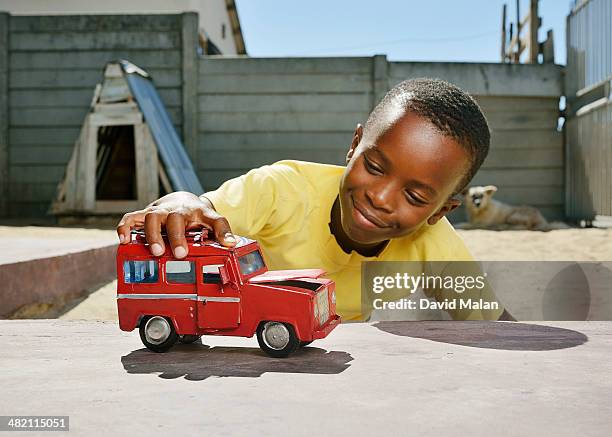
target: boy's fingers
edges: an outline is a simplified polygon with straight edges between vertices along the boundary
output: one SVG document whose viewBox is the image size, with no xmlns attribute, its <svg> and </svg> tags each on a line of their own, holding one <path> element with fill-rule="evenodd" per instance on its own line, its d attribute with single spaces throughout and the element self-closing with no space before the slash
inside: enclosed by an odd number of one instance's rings
<svg viewBox="0 0 612 437">
<path fill-rule="evenodd" d="M 182 214 L 176 212 L 172 212 L 168 214 L 166 221 L 166 230 L 171 247 L 175 258 L 180 259 L 187 256 L 188 248 L 185 236 L 185 220 Z"/>
<path fill-rule="evenodd" d="M 215 235 L 215 239 L 221 244 L 228 247 L 231 247 L 235 245 L 237 241 L 231 230 L 230 226 L 227 220 L 223 217 L 219 216 L 210 223 L 213 229 Z"/>
<path fill-rule="evenodd" d="M 147 212 L 144 218 L 144 227 L 146 239 L 151 253 L 155 256 L 161 256 L 165 251 L 163 239 L 161 233 L 161 226 L 165 218 L 166 212 L 153 212 Z"/>
<path fill-rule="evenodd" d="M 134 228 L 143 226 L 145 213 L 142 211 L 136 211 L 134 212 L 126 213 L 118 224 L 116 228 L 117 233 L 121 244 L 125 244 L 131 242 L 131 230 Z"/>
</svg>

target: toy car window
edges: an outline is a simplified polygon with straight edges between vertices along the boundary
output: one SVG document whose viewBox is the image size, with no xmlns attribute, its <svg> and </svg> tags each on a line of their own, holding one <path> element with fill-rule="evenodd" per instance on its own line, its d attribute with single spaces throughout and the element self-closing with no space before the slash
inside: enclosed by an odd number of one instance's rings
<svg viewBox="0 0 612 437">
<path fill-rule="evenodd" d="M 242 274 L 246 276 L 261 269 L 265 267 L 263 259 L 259 251 L 255 250 L 238 258 L 240 269 Z"/>
<path fill-rule="evenodd" d="M 124 274 L 124 283 L 154 283 L 158 282 L 158 263 L 154 260 L 149 260 L 145 261 L 125 261 L 123 266 Z"/>
<path fill-rule="evenodd" d="M 191 284 L 195 283 L 195 266 L 193 261 L 166 261 L 166 277 L 168 283 L 174 283 Z"/>
<path fill-rule="evenodd" d="M 208 283 L 221 284 L 221 276 L 219 270 L 219 268 L 223 266 L 222 264 L 212 264 L 210 265 L 206 265 L 202 266 L 203 278 L 203 283 Z"/>
</svg>

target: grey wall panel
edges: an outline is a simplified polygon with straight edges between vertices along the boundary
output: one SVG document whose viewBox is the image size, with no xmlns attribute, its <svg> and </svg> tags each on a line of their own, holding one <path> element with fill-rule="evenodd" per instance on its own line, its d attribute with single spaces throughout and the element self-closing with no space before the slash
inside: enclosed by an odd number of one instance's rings
<svg viewBox="0 0 612 437">
<path fill-rule="evenodd" d="M 472 92 L 486 115 L 492 130 L 492 142 L 489 157 L 474 180 L 474 184 L 495 184 L 499 186 L 498 198 L 509 202 L 531 203 L 542 207 L 545 213 L 556 219 L 563 208 L 563 134 L 557 131 L 559 98 L 562 87 L 562 68 L 552 65 L 517 65 L 442 63 L 388 63 L 382 58 L 387 68 L 381 68 L 374 58 L 287 58 L 263 59 L 214 57 L 201 60 L 198 107 L 199 112 L 198 171 L 206 189 L 213 189 L 228 178 L 241 174 L 254 167 L 283 159 L 298 159 L 343 165 L 356 123 L 364 123 L 372 107 L 388 87 L 408 78 L 427 76 L 444 78 Z M 375 74 L 385 74 L 384 78 L 377 78 Z"/>
</svg>

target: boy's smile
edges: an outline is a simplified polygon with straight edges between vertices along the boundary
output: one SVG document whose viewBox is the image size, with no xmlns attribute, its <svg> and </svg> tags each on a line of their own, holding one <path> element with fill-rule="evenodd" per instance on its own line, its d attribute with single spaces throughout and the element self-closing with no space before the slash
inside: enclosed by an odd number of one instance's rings
<svg viewBox="0 0 612 437">
<path fill-rule="evenodd" d="M 351 147 L 347 155 L 347 168 L 340 183 L 339 202 L 332 210 L 332 231 L 343 249 L 376 254 L 385 244 L 386 240 L 405 236 L 417 230 L 426 222 L 433 225 L 446 214 L 460 205 L 460 201 L 451 197 L 468 170 L 470 165 L 468 152 L 454 138 L 444 135 L 426 118 L 410 112 L 405 114 L 378 138 L 370 138 L 360 125 L 356 129 Z"/>
</svg>

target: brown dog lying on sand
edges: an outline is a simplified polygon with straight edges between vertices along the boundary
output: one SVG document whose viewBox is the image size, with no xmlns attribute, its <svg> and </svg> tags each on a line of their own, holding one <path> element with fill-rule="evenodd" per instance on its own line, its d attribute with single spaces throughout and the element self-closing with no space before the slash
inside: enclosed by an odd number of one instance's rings
<svg viewBox="0 0 612 437">
<path fill-rule="evenodd" d="M 551 230 L 559 227 L 548 222 L 536 208 L 529 206 L 512 206 L 497 200 L 493 199 L 493 194 L 497 191 L 497 187 L 493 185 L 477 186 L 467 188 L 462 192 L 467 213 L 469 219 L 469 223 L 461 223 L 455 227 L 462 229 L 478 228 L 502 230 L 507 229 L 521 229 L 545 231 Z"/>
</svg>

